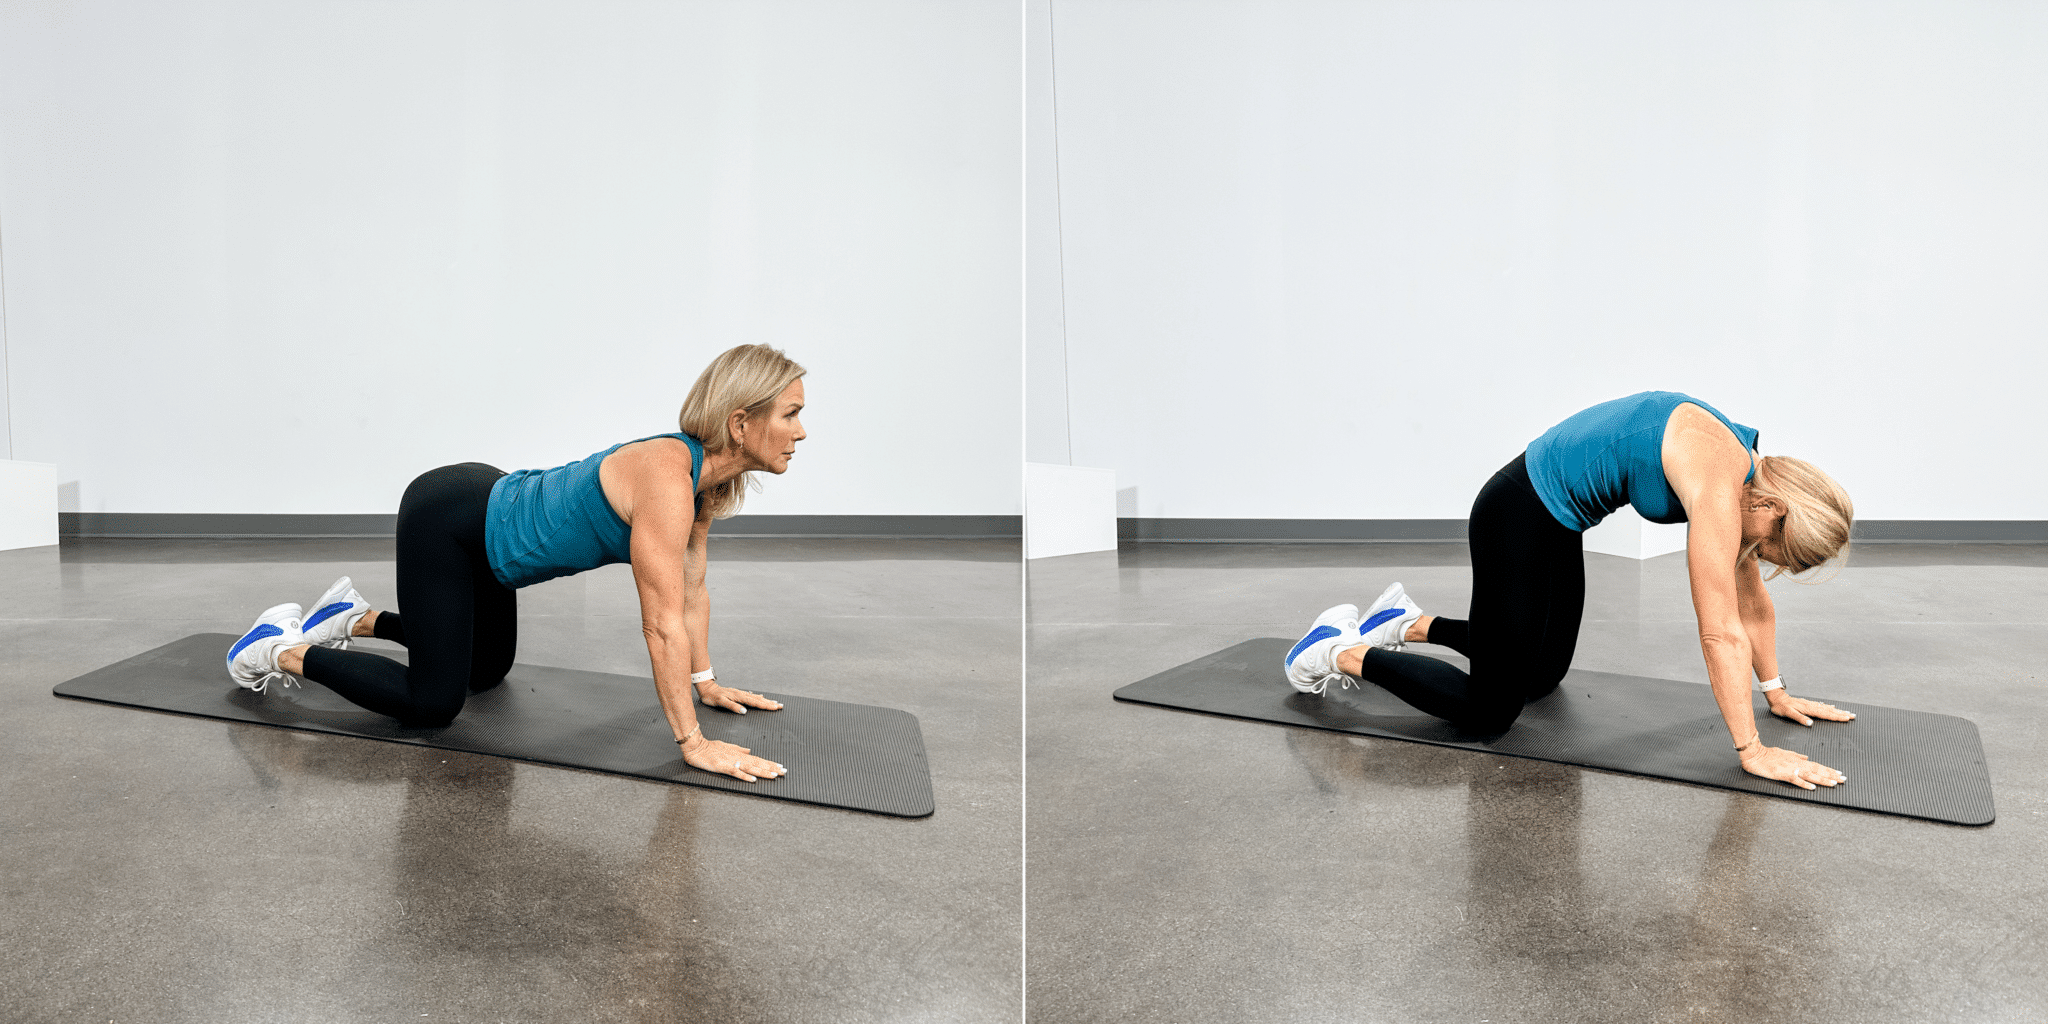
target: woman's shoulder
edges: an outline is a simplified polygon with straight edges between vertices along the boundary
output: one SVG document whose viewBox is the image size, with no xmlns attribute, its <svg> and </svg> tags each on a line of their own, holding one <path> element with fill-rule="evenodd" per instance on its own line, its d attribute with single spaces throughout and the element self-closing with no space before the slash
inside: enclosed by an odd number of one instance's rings
<svg viewBox="0 0 2048 1024">
<path fill-rule="evenodd" d="M 1748 469 L 1752 455 L 1751 450 L 1722 419 L 1701 404 L 1688 400 L 1676 405 L 1671 411 L 1665 427 L 1661 453 L 1667 480 L 1676 489 L 1682 489 L 1681 483 L 1723 479 L 1727 469 Z"/>
<path fill-rule="evenodd" d="M 606 459 L 607 464 L 617 461 L 621 469 L 634 470 L 666 471 L 679 463 L 687 473 L 703 449 L 690 437 L 679 434 L 661 434 L 622 443 L 613 449 Z"/>
</svg>

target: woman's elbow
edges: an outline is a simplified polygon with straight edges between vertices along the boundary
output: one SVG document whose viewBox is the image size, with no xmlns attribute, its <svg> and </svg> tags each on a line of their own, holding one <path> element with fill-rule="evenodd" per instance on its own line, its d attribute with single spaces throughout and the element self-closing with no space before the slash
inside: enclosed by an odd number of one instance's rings
<svg viewBox="0 0 2048 1024">
<path fill-rule="evenodd" d="M 656 648 L 687 643 L 688 637 L 686 628 L 679 622 L 642 621 L 642 634 L 650 648 Z"/>
<path fill-rule="evenodd" d="M 1739 626 L 1718 626 L 1702 628 L 1699 635 L 1701 647 L 1705 655 L 1710 659 L 1720 652 L 1746 656 L 1749 650 L 1749 642 L 1746 632 Z"/>
</svg>

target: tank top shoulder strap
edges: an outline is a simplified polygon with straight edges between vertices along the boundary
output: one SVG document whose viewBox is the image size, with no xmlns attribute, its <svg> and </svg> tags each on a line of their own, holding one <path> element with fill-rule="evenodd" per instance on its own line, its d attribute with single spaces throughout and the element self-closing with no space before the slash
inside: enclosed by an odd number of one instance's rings
<svg viewBox="0 0 2048 1024">
<path fill-rule="evenodd" d="M 677 432 L 668 435 L 682 440 L 690 450 L 692 457 L 692 476 L 693 492 L 698 488 L 702 465 L 705 453 L 701 442 L 692 436 L 685 433 Z"/>
</svg>

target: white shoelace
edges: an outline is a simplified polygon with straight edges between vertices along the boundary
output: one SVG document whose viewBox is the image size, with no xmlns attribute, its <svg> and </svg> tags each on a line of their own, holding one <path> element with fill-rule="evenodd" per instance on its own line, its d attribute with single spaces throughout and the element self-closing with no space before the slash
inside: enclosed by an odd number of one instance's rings
<svg viewBox="0 0 2048 1024">
<path fill-rule="evenodd" d="M 1351 677 L 1339 672 L 1333 672 L 1318 679 L 1307 692 L 1318 695 L 1324 694 L 1332 680 L 1340 681 L 1342 686 L 1346 688 L 1359 684 L 1354 683 Z"/>
<path fill-rule="evenodd" d="M 291 674 L 278 669 L 266 674 L 258 679 L 252 689 L 258 693 L 264 693 L 270 683 L 274 680 L 281 680 L 280 686 L 289 687 L 299 685 L 297 679 Z"/>
</svg>

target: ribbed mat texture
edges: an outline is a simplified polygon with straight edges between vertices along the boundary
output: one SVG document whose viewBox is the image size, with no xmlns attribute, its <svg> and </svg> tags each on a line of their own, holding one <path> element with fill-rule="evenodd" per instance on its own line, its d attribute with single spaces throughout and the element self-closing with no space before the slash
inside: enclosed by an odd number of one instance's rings
<svg viewBox="0 0 2048 1024">
<path fill-rule="evenodd" d="M 707 736 L 747 747 L 790 768 L 786 777 L 750 783 L 693 769 L 684 764 L 656 698 L 651 679 L 519 664 L 498 687 L 470 697 L 460 717 L 441 729 L 410 728 L 355 706 L 315 683 L 257 693 L 237 687 L 227 676 L 223 658 L 236 636 L 200 633 L 60 684 L 53 692 L 58 696 L 168 712 L 491 755 L 783 800 L 914 818 L 935 812 L 928 765 L 918 720 L 904 711 L 773 693 L 784 709 L 740 715 L 698 708 Z M 373 652 L 403 660 L 403 651 L 378 649 Z"/>
<path fill-rule="evenodd" d="M 1742 772 L 1709 690 L 1701 684 L 1574 669 L 1553 694 L 1527 705 L 1513 729 L 1489 742 L 1412 709 L 1376 686 L 1332 687 L 1324 697 L 1299 693 L 1284 678 L 1282 660 L 1292 640 L 1254 639 L 1121 688 L 1113 694 L 1116 700 L 1273 723 L 1463 748 L 1962 825 L 1989 825 L 1995 818 L 1990 780 L 1976 725 L 1959 717 L 1878 707 L 1801 693 L 1856 713 L 1855 721 L 1802 727 L 1757 710 L 1757 726 L 1765 744 L 1789 748 L 1843 772 L 1849 780 L 1841 786 L 1809 791 Z"/>
</svg>

